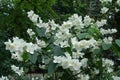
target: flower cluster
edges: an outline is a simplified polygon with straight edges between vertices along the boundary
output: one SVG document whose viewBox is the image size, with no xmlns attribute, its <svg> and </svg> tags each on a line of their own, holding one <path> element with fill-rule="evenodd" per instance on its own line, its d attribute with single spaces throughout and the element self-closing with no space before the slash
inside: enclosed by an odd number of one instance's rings
<svg viewBox="0 0 120 80">
<path fill-rule="evenodd" d="M 32 30 L 33 29 L 28 29 L 27 32 L 29 35 L 31 39 L 35 34 Z"/>
<path fill-rule="evenodd" d="M 101 12 L 102 14 L 106 14 L 107 15 L 108 14 L 109 16 L 111 16 L 111 14 L 115 14 L 113 12 L 118 12 L 119 11 L 119 6 L 120 6 L 120 0 L 117 0 L 117 1 L 115 0 L 115 2 L 113 0 L 100 0 L 101 4 L 102 4 Z M 114 5 L 117 5 L 117 6 L 114 6 Z M 114 5 L 112 5 L 114 3 Z M 107 14 L 106 13 L 107 13 Z"/>
<path fill-rule="evenodd" d="M 105 19 L 100 20 L 102 21 L 98 21 L 97 19 L 96 24 L 98 27 L 99 28 L 107 24 L 107 20 Z"/>
<path fill-rule="evenodd" d="M 106 37 L 102 40 L 107 44 L 112 44 L 112 40 L 113 41 L 112 37 L 108 37 L 107 39 Z"/>
<path fill-rule="evenodd" d="M 101 3 L 111 3 L 113 1 L 111 0 L 100 0 Z"/>
<path fill-rule="evenodd" d="M 24 71 L 23 72 L 23 68 L 16 67 L 15 65 L 11 65 L 11 69 L 17 74 L 20 76 L 23 75 Z"/>
<path fill-rule="evenodd" d="M 90 58 L 85 56 L 87 55 L 85 54 L 90 53 L 97 49 L 100 49 L 103 42 L 107 44 L 112 44 L 113 38 L 110 36 L 104 36 L 110 34 L 112 34 L 111 35 L 117 32 L 117 30 L 113 28 L 114 29 L 107 29 L 102 26 L 107 26 L 107 21 L 106 19 L 96 20 L 95 22 L 95 20 L 91 18 L 87 15 L 83 18 L 81 17 L 83 16 L 77 16 L 79 15 L 75 14 L 70 17 L 69 17 L 67 21 L 64 21 L 62 25 L 56 24 L 52 19 L 52 23 L 50 20 L 48 23 L 43 23 L 40 17 L 39 18 L 38 16 L 39 20 L 36 24 L 33 19 L 33 21 L 32 21 L 36 26 L 40 28 L 42 27 L 46 28 L 46 34 L 49 33 L 54 34 L 54 45 L 59 46 L 63 49 L 70 48 L 72 52 L 70 53 L 66 50 L 64 51 L 64 55 L 58 56 L 54 56 L 53 59 L 53 63 L 57 64 L 56 63 L 64 69 L 70 69 L 68 70 L 73 71 L 73 74 L 81 73 L 76 76 L 76 78 L 82 80 L 89 80 L 90 78 L 90 76 L 81 71 L 85 70 L 83 69 L 88 69 L 92 67 L 88 64 L 89 59 L 87 58 Z M 103 58 L 102 61 L 102 66 L 106 71 L 107 69 L 108 75 L 110 72 L 110 75 L 113 71 L 114 62 L 111 60 Z M 78 34 L 80 34 L 80 35 L 85 33 L 87 32 L 89 34 L 88 37 L 80 38 L 79 40 Z M 96 75 L 100 73 L 99 69 L 95 67 L 93 68 L 94 72 L 95 73 L 90 72 L 95 75 Z M 89 32 L 90 29 L 94 29 L 98 31 L 96 34 L 96 32 L 92 34 L 90 33 Z M 96 35 L 98 36 L 97 33 L 98 35 L 103 37 L 99 37 L 97 40 L 93 35 Z M 99 57 L 98 59 L 93 59 L 96 60 L 95 62 L 99 61 Z M 52 32 L 52 31 L 56 30 L 56 33 Z M 88 50 L 87 53 L 83 50 Z M 104 12 L 104 9 L 103 11 L 105 14 L 108 10 Z M 34 15 L 34 11 L 32 14 Z M 111 4 L 111 1 L 107 1 L 110 2 Z M 32 17 L 27 16 L 30 18 Z M 32 12 L 31 10 L 30 12 Z"/>
<path fill-rule="evenodd" d="M 108 13 L 106 12 L 110 9 L 106 7 L 102 7 L 104 8 L 101 8 L 101 13 L 103 14 Z"/>
<path fill-rule="evenodd" d="M 89 80 L 89 75 L 81 74 L 78 75 L 79 78 L 76 80 Z"/>
<path fill-rule="evenodd" d="M 117 0 L 117 3 L 120 7 L 120 0 Z"/>
<path fill-rule="evenodd" d="M 87 80 L 92 79 L 94 80 L 99 74 L 103 79 L 105 75 L 101 74 L 104 73 L 101 71 L 106 71 L 105 74 L 109 75 L 113 74 L 113 75 L 109 77 L 120 80 L 119 79 L 119 77 L 118 77 L 112 73 L 114 73 L 114 68 L 113 70 L 114 65 L 114 61 L 106 58 L 104 58 L 104 50 L 107 50 L 106 47 L 109 44 L 113 45 L 112 44 L 114 40 L 115 39 L 111 36 L 118 31 L 114 28 L 109 29 L 105 26 L 108 26 L 107 19 L 94 20 L 94 19 L 87 15 L 83 17 L 76 14 L 75 14 L 68 18 L 68 20 L 63 22 L 62 24 L 56 24 L 54 20 L 49 20 L 48 22 L 44 23 L 40 17 L 31 10 L 31 11 L 28 12 L 28 18 L 37 26 L 37 30 L 35 33 L 32 29 L 28 29 L 27 32 L 33 41 L 29 42 L 27 42 L 24 40 L 17 37 L 14 37 L 11 41 L 9 38 L 8 42 L 5 42 L 6 48 L 6 50 L 8 50 L 11 52 L 12 56 L 11 58 L 20 61 L 24 61 L 23 56 L 25 52 L 32 54 L 34 56 L 33 63 L 39 59 L 37 55 L 34 55 L 35 54 L 34 52 L 36 51 L 40 52 L 37 54 L 40 56 L 40 60 L 44 60 L 39 62 L 39 67 L 42 69 L 48 69 L 48 74 L 50 70 L 53 73 L 55 69 L 57 72 L 57 68 L 59 67 L 63 69 L 59 70 L 65 74 L 72 75 L 75 79 L 76 80 Z M 15 65 L 12 65 L 11 68 L 14 72 L 20 76 L 24 73 L 23 68 L 16 67 Z M 101 13 L 104 14 L 108 12 L 109 12 L 109 8 L 108 8 L 104 6 L 101 10 Z M 112 3 L 112 0 L 100 0 L 101 3 L 103 3 L 107 4 Z M 56 76 L 60 79 L 61 78 L 62 80 L 61 76 Z M 48 63 L 52 63 L 53 65 L 52 66 Z M 46 29 L 43 32 L 42 29 Z M 32 58 L 30 57 L 27 55 L 28 58 Z M 54 66 L 57 64 L 58 66 Z M 117 3 L 119 3 L 118 0 Z"/>
<path fill-rule="evenodd" d="M 49 23 L 44 23 L 41 18 L 37 15 L 36 15 L 32 10 L 28 12 L 28 16 L 31 21 L 37 26 L 40 28 L 43 27 L 45 27 L 46 31 L 46 33 L 51 32 L 51 31 L 56 29 L 59 25 L 54 22 L 53 20 L 48 22 Z M 51 28 L 51 26 L 52 26 L 52 27 Z"/>
<path fill-rule="evenodd" d="M 110 72 L 108 73 L 113 72 L 113 68 L 112 68 L 114 64 L 114 62 L 112 60 L 106 59 L 103 58 L 102 61 L 103 62 L 102 66 L 107 68 L 107 72 Z"/>
<path fill-rule="evenodd" d="M 8 42 L 5 42 L 6 48 L 6 50 L 10 50 L 12 57 L 10 58 L 15 59 L 19 61 L 23 61 L 22 54 L 23 56 L 24 51 L 26 51 L 31 54 L 34 54 L 34 51 L 38 49 L 40 49 L 40 47 L 36 44 L 30 43 L 32 42 L 28 43 L 22 39 L 17 38 L 19 37 L 14 37 L 13 40 L 14 41 L 8 40 Z"/>
<path fill-rule="evenodd" d="M 59 65 L 61 66 L 65 69 L 69 68 L 71 71 L 76 71 L 80 70 L 80 68 L 82 65 L 81 61 L 80 63 L 78 59 L 72 59 L 70 55 L 68 54 L 70 53 L 65 53 L 65 56 L 57 56 L 59 57 L 55 56 L 54 57 L 54 61 L 52 62 L 57 63 L 61 64 Z"/>
<path fill-rule="evenodd" d="M 111 34 L 118 32 L 117 31 L 116 29 L 106 29 L 108 30 L 101 28 L 100 27 L 100 31 L 102 35 Z"/>
<path fill-rule="evenodd" d="M 82 49 L 95 48 L 96 48 L 98 44 L 96 40 L 92 38 L 93 39 L 87 40 L 83 40 L 79 41 L 75 38 L 72 38 L 71 41 L 74 49 L 79 50 L 77 51 L 82 51 Z"/>
<path fill-rule="evenodd" d="M 1 78 L 0 76 L 0 80 L 9 80 L 7 76 L 2 76 Z"/>
<path fill-rule="evenodd" d="M 120 77 L 116 76 L 112 76 L 113 80 L 120 80 Z"/>
</svg>

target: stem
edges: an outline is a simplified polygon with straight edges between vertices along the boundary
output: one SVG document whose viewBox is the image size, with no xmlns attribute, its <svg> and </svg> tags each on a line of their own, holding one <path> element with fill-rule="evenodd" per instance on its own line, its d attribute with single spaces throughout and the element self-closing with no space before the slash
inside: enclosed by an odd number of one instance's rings
<svg viewBox="0 0 120 80">
<path fill-rule="evenodd" d="M 82 72 L 80 72 L 67 78 L 66 80 L 70 80 L 71 78 L 76 76 Z"/>
</svg>

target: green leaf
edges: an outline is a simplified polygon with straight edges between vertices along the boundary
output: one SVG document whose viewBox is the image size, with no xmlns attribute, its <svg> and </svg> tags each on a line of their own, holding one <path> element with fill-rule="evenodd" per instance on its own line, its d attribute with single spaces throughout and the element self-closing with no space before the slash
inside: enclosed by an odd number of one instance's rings
<svg viewBox="0 0 120 80">
<path fill-rule="evenodd" d="M 86 32 L 90 33 L 88 34 L 94 37 L 95 39 L 99 39 L 99 36 L 101 36 L 101 34 L 99 30 L 99 29 L 94 26 L 91 27 L 87 29 L 89 30 Z"/>
<path fill-rule="evenodd" d="M 115 40 L 115 42 L 120 48 L 120 39 L 116 39 L 118 40 Z"/>
<path fill-rule="evenodd" d="M 29 59 L 34 65 L 36 63 L 38 55 L 39 54 L 35 53 L 33 54 L 29 54 Z"/>
<path fill-rule="evenodd" d="M 42 27 L 43 28 L 40 28 L 36 27 L 37 33 L 39 37 L 41 37 L 45 36 L 46 29 Z"/>
<path fill-rule="evenodd" d="M 72 55 L 72 48 L 71 47 L 68 47 L 64 48 L 64 51 L 66 51 L 70 54 Z"/>
<path fill-rule="evenodd" d="M 23 53 L 22 57 L 24 61 L 28 60 L 28 53 Z"/>
<path fill-rule="evenodd" d="M 57 67 L 57 64 L 52 62 L 48 65 L 48 74 L 50 74 L 54 73 Z"/>
<path fill-rule="evenodd" d="M 91 35 L 93 35 L 95 31 L 93 30 L 95 29 L 90 27 L 88 30 L 88 33 Z"/>
<path fill-rule="evenodd" d="M 102 43 L 102 46 L 103 50 L 108 50 L 111 46 L 113 44 L 110 44 Z"/>
<path fill-rule="evenodd" d="M 54 56 L 58 56 L 63 55 L 63 51 L 62 50 L 59 46 L 55 46 L 53 49 L 53 52 Z"/>
<path fill-rule="evenodd" d="M 99 49 L 95 49 L 93 53 L 96 54 L 98 54 L 102 51 Z"/>
<path fill-rule="evenodd" d="M 119 47 L 116 45 L 112 45 L 112 47 L 111 47 L 113 52 L 118 55 L 120 54 Z"/>
<path fill-rule="evenodd" d="M 81 33 L 76 36 L 80 39 L 82 39 L 88 37 L 90 35 L 87 33 Z"/>
<path fill-rule="evenodd" d="M 21 79 L 25 80 L 29 80 L 28 76 L 26 75 L 21 77 L 23 78 Z"/>
</svg>

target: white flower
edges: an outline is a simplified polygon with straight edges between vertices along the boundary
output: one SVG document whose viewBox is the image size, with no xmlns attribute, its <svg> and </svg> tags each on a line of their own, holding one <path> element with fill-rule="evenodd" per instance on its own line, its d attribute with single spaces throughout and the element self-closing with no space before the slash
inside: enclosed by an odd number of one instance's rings
<svg viewBox="0 0 120 80">
<path fill-rule="evenodd" d="M 72 71 L 76 71 L 80 70 L 80 68 L 82 65 L 79 61 L 78 59 L 74 59 L 69 62 L 71 63 L 70 70 Z"/>
<path fill-rule="evenodd" d="M 68 47 L 69 45 L 68 40 L 69 42 L 69 40 L 72 36 L 71 32 L 70 34 L 69 31 L 70 30 L 65 30 L 65 31 L 64 33 L 64 29 L 62 29 L 58 31 L 58 34 L 57 32 L 55 36 L 55 40 L 54 44 L 62 47 Z"/>
<path fill-rule="evenodd" d="M 17 38 L 19 37 L 13 37 L 13 42 L 10 40 L 7 41 L 9 42 L 5 42 L 6 47 L 7 48 L 5 49 L 10 51 L 12 56 L 10 57 L 13 59 L 15 59 L 19 61 L 23 61 L 22 57 L 23 53 L 25 50 L 24 49 L 26 45 L 26 42 L 22 39 Z"/>
<path fill-rule="evenodd" d="M 77 15 L 78 14 L 73 14 L 70 18 L 69 16 L 69 21 L 72 22 L 72 25 L 75 26 L 75 29 L 80 30 L 85 27 L 84 26 L 84 25 L 82 21 L 82 17 Z"/>
<path fill-rule="evenodd" d="M 33 14 L 33 15 L 30 19 L 35 23 L 37 23 L 39 16 L 35 14 Z"/>
<path fill-rule="evenodd" d="M 68 41 L 62 41 L 64 42 L 60 42 L 60 45 L 63 49 L 65 47 L 69 47 L 69 45 Z"/>
<path fill-rule="evenodd" d="M 0 80 L 9 80 L 7 76 L 2 76 L 1 78 L 0 76 Z"/>
<path fill-rule="evenodd" d="M 78 71 L 82 65 L 79 61 L 78 59 L 72 59 L 72 58 L 69 53 L 68 54 L 66 51 L 65 56 L 54 56 L 54 58 L 53 62 L 55 63 L 59 63 L 63 68 L 63 69 L 67 69 L 68 68 L 72 71 Z"/>
<path fill-rule="evenodd" d="M 104 7 L 102 8 L 101 9 L 101 13 L 104 14 L 108 12 L 109 8 L 105 7 Z"/>
<path fill-rule="evenodd" d="M 120 77 L 116 76 L 112 76 L 113 80 L 120 80 Z"/>
<path fill-rule="evenodd" d="M 43 65 L 39 64 L 39 68 L 44 69 L 45 69 L 45 66 L 47 65 Z"/>
<path fill-rule="evenodd" d="M 6 50 L 11 50 L 9 51 L 14 52 L 14 47 L 16 47 L 12 44 L 11 40 L 8 40 L 8 42 L 5 42 L 6 48 Z"/>
<path fill-rule="evenodd" d="M 107 3 L 110 2 L 111 4 L 112 0 L 100 0 L 101 3 L 105 3 L 103 2 Z"/>
<path fill-rule="evenodd" d="M 106 67 L 108 73 L 114 72 L 113 71 L 112 66 L 113 68 L 114 62 L 112 60 L 108 59 L 102 58 L 102 66 L 105 67 Z"/>
<path fill-rule="evenodd" d="M 79 18 L 78 14 L 74 14 L 70 17 L 69 18 L 70 21 L 74 21 L 74 20 Z M 81 18 L 80 17 L 80 19 L 81 19 Z"/>
<path fill-rule="evenodd" d="M 22 54 L 23 56 L 24 51 L 26 51 L 32 54 L 33 54 L 35 50 L 42 49 L 36 44 L 34 44 L 30 42 L 30 43 L 25 42 L 23 39 L 19 39 L 18 37 L 13 37 L 13 41 L 9 40 L 7 41 L 9 42 L 5 42 L 6 47 L 7 48 L 5 49 L 10 51 L 12 56 L 10 57 L 13 59 L 15 59 L 19 61 L 23 61 Z"/>
<path fill-rule="evenodd" d="M 37 45 L 42 48 L 43 48 L 47 46 L 46 42 L 42 40 L 38 40 L 36 37 Z"/>
<path fill-rule="evenodd" d="M 116 29 L 106 29 L 108 30 L 101 28 L 100 27 L 100 31 L 102 35 L 111 34 L 118 32 L 117 31 Z"/>
<path fill-rule="evenodd" d="M 60 26 L 54 22 L 56 21 L 52 20 L 48 22 L 51 27 L 51 30 L 54 30 L 58 27 Z"/>
<path fill-rule="evenodd" d="M 102 40 L 107 44 L 112 44 L 113 38 L 111 37 L 106 38 L 106 37 Z"/>
<path fill-rule="evenodd" d="M 109 73 L 113 72 L 113 69 L 109 67 L 107 67 L 107 72 Z"/>
<path fill-rule="evenodd" d="M 120 0 L 117 0 L 117 3 L 120 7 Z"/>
<path fill-rule="evenodd" d="M 28 14 L 27 12 L 28 16 L 32 22 L 37 23 L 39 16 L 33 13 L 35 12 L 31 10 L 30 12 L 29 10 Z"/>
<path fill-rule="evenodd" d="M 61 39 L 61 37 L 64 37 L 62 32 L 59 31 L 58 34 L 57 32 L 55 36 L 59 39 Z"/>
<path fill-rule="evenodd" d="M 95 47 L 97 44 L 96 40 L 92 39 L 88 40 L 81 40 L 79 43 L 80 49 L 87 49 L 91 47 Z"/>
<path fill-rule="evenodd" d="M 118 12 L 120 10 L 117 8 L 115 8 L 115 11 Z"/>
<path fill-rule="evenodd" d="M 64 32 L 58 31 L 60 32 L 56 33 L 55 38 L 56 36 L 57 40 L 64 41 L 65 40 L 69 40 L 69 39 L 72 35 L 73 34 L 69 33 L 69 30 L 67 30 Z"/>
<path fill-rule="evenodd" d="M 22 54 L 23 53 L 16 52 L 15 53 L 11 53 L 12 56 L 11 57 L 12 59 L 16 59 L 18 61 L 23 61 Z"/>
<path fill-rule="evenodd" d="M 72 58 L 70 54 L 67 52 L 64 53 L 67 58 L 71 59 Z"/>
<path fill-rule="evenodd" d="M 81 61 L 82 65 L 82 67 L 87 67 L 87 63 L 88 59 L 87 58 L 83 58 Z"/>
<path fill-rule="evenodd" d="M 10 52 L 17 52 L 15 51 L 20 52 L 22 53 L 24 51 L 23 48 L 24 48 L 26 43 L 23 39 L 19 39 L 18 37 L 14 37 L 13 40 L 13 42 L 10 40 L 7 41 L 9 42 L 5 42 L 6 48 L 6 50 L 10 50 Z"/>
<path fill-rule="evenodd" d="M 85 53 L 83 53 L 79 51 L 75 52 L 73 52 L 72 57 L 78 59 L 81 57 L 82 58 L 83 57 Z"/>
<path fill-rule="evenodd" d="M 117 29 L 111 29 L 111 33 L 116 33 L 117 31 Z"/>
<path fill-rule="evenodd" d="M 33 29 L 28 29 L 27 32 L 32 39 L 33 34 L 34 35 L 36 34 L 31 30 Z"/>
<path fill-rule="evenodd" d="M 67 29 L 69 29 L 73 26 L 72 22 L 68 21 L 67 22 L 63 22 L 62 26 L 60 27 L 63 27 Z"/>
<path fill-rule="evenodd" d="M 62 61 L 62 57 L 60 56 L 54 56 L 54 58 L 53 62 L 56 63 L 61 63 Z"/>
<path fill-rule="evenodd" d="M 103 67 L 107 66 L 107 67 L 115 65 L 114 64 L 114 62 L 112 60 L 103 58 L 102 61 L 103 64 L 102 65 Z"/>
<path fill-rule="evenodd" d="M 99 27 L 101 27 L 102 26 L 100 21 L 96 21 L 96 25 Z"/>
<path fill-rule="evenodd" d="M 72 42 L 73 48 L 74 48 L 79 51 L 83 50 L 82 49 L 95 48 L 98 44 L 96 40 L 92 38 L 93 39 L 87 40 L 82 40 L 78 42 L 79 41 L 75 38 L 77 37 L 75 37 L 71 39 L 71 44 Z"/>
<path fill-rule="evenodd" d="M 33 16 L 34 12 L 35 11 L 30 10 L 32 11 L 27 12 L 29 18 Z"/>
<path fill-rule="evenodd" d="M 90 76 L 89 78 L 89 75 L 81 74 L 77 75 L 80 77 L 76 80 L 89 80 Z"/>
<path fill-rule="evenodd" d="M 23 68 L 15 67 L 17 66 L 13 65 L 12 64 L 11 69 L 20 76 L 24 73 Z"/>
<path fill-rule="evenodd" d="M 34 50 L 35 51 L 39 49 L 42 49 L 36 44 L 30 43 L 26 43 L 26 51 L 30 53 L 30 54 L 34 54 Z"/>
<path fill-rule="evenodd" d="M 106 23 L 107 25 L 107 20 L 105 19 L 100 20 L 102 21 L 96 21 L 96 25 L 99 27 L 101 27 L 105 25 Z"/>
<path fill-rule="evenodd" d="M 106 19 L 102 19 L 101 22 L 102 26 L 103 25 L 107 24 L 107 20 Z"/>
<path fill-rule="evenodd" d="M 99 70 L 95 68 L 94 67 L 94 72 L 95 74 L 99 74 Z"/>
<path fill-rule="evenodd" d="M 84 19 L 84 23 L 86 27 L 90 25 L 92 20 L 89 16 L 85 16 Z"/>
<path fill-rule="evenodd" d="M 77 49 L 79 51 L 83 50 L 79 47 L 79 43 L 76 37 L 72 38 L 71 37 L 71 42 L 73 46 L 73 48 Z"/>
</svg>

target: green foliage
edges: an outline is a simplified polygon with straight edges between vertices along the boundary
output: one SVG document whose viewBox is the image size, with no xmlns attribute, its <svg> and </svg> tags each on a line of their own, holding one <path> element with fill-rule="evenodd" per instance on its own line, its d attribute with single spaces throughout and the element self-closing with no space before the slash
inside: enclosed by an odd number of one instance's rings
<svg viewBox="0 0 120 80">
<path fill-rule="evenodd" d="M 108 50 L 111 46 L 113 44 L 110 44 L 102 43 L 102 46 L 103 50 Z"/>
<path fill-rule="evenodd" d="M 65 0 L 67 1 L 62 0 L 58 1 L 60 0 L 36 0 L 38 1 L 34 0 L 16 0 L 12 1 L 8 0 L 4 1 L 5 0 L 0 0 L 3 2 L 0 4 L 4 4 L 5 5 L 1 5 L 0 10 L 0 18 L 1 20 L 0 25 L 0 29 L 7 32 L 10 37 L 14 36 L 23 37 L 24 39 L 28 39 L 26 32 L 27 29 L 30 28 L 34 29 L 34 27 L 30 21 L 28 20 L 27 15 L 26 13 L 31 10 L 33 10 L 35 11 L 35 13 L 39 14 L 39 17 L 40 15 L 43 21 L 48 21 L 48 19 L 53 19 L 58 22 L 61 23 L 62 19 L 63 21 L 65 20 L 69 17 L 68 16 L 72 15 L 73 13 L 84 14 L 85 10 L 85 6 L 84 1 L 78 0 L 73 0 L 75 1 L 69 0 Z M 10 5 L 10 7 L 7 6 Z"/>
<path fill-rule="evenodd" d="M 83 16 L 86 14 L 87 14 L 86 9 L 86 5 L 85 0 L 56 0 L 56 3 L 53 7 L 53 8 L 55 11 L 59 16 L 57 19 L 55 19 L 57 22 L 62 23 L 61 21 L 67 20 L 68 17 L 73 14 L 76 13 Z"/>
<path fill-rule="evenodd" d="M 39 37 L 44 37 L 45 35 L 46 29 L 44 28 L 40 28 L 36 27 L 36 31 L 37 31 Z"/>
<path fill-rule="evenodd" d="M 101 36 L 101 34 L 98 28 L 93 25 L 94 26 L 89 27 L 87 33 L 88 31 L 89 35 L 93 36 L 96 40 Z"/>
<path fill-rule="evenodd" d="M 114 53 L 118 55 L 120 55 L 120 53 L 119 49 L 116 45 L 112 45 L 112 47 L 111 47 Z"/>
<path fill-rule="evenodd" d="M 5 42 L 7 40 L 7 36 L 6 33 L 0 30 L 0 76 L 4 75 L 2 74 L 7 75 L 11 73 L 12 72 L 8 69 L 10 68 L 11 61 L 10 57 L 11 59 L 10 55 L 11 56 L 9 52 L 5 50 L 4 40 Z"/>
<path fill-rule="evenodd" d="M 79 39 L 83 39 L 88 37 L 91 36 L 87 33 L 81 33 L 77 35 Z"/>
<path fill-rule="evenodd" d="M 118 46 L 120 47 L 120 39 L 116 39 L 116 41 L 115 41 Z"/>
<path fill-rule="evenodd" d="M 59 56 L 63 55 L 63 53 L 62 49 L 58 46 L 54 46 L 53 48 L 53 52 L 54 56 Z"/>
<path fill-rule="evenodd" d="M 28 54 L 29 56 L 30 63 L 31 61 L 34 65 L 36 63 L 38 55 L 37 53 L 33 54 Z"/>
<path fill-rule="evenodd" d="M 26 75 L 22 77 L 22 80 L 29 80 L 29 79 L 27 75 Z"/>
<path fill-rule="evenodd" d="M 48 66 L 48 74 L 50 74 L 50 75 L 54 73 L 57 68 L 57 64 L 56 64 L 52 62 L 50 62 Z"/>
<path fill-rule="evenodd" d="M 28 53 L 23 53 L 22 57 L 24 61 L 28 60 Z"/>
</svg>

